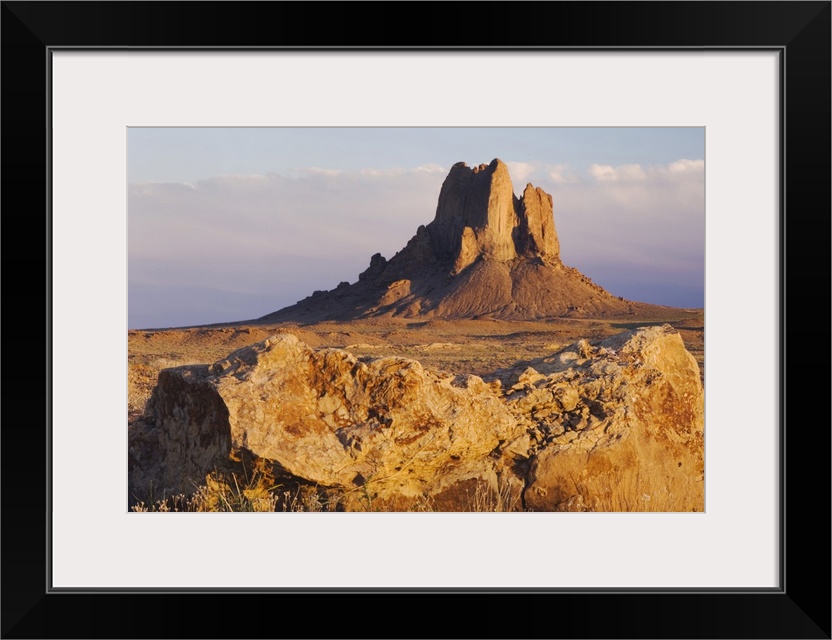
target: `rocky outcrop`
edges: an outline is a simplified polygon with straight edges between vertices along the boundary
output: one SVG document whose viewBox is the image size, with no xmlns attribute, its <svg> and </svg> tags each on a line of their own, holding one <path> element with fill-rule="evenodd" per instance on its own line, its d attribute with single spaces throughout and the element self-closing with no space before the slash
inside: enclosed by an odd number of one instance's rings
<svg viewBox="0 0 832 640">
<path fill-rule="evenodd" d="M 532 510 L 599 511 L 701 511 L 704 507 L 704 400 L 698 365 L 675 330 L 668 325 L 619 334 L 595 345 L 583 340 L 549 357 L 529 363 L 521 373 L 501 373 L 510 385 L 506 401 L 510 410 L 529 435 L 528 457 L 531 461 L 524 504 Z"/>
<path fill-rule="evenodd" d="M 490 165 L 481 165 L 472 169 L 461 163 L 455 164 L 444 182 L 440 194 L 435 218 L 428 228 L 436 258 L 440 260 L 458 260 L 461 239 L 465 234 L 474 241 L 469 249 L 474 257 L 507 261 L 518 257 L 513 235 L 520 222 L 516 200 L 507 166 L 496 158 Z"/>
<path fill-rule="evenodd" d="M 559 245 L 554 225 L 552 198 L 540 189 L 528 184 L 521 199 L 515 197 L 507 166 L 496 158 L 492 163 L 470 169 L 463 163 L 455 164 L 444 183 L 440 195 L 435 220 L 427 227 L 431 240 L 434 258 L 439 261 L 453 259 L 452 275 L 459 273 L 479 259 L 507 262 L 520 258 L 544 257 L 553 262 L 559 261 Z"/>
<path fill-rule="evenodd" d="M 519 254 L 528 257 L 540 256 L 549 260 L 558 260 L 560 247 L 554 224 L 552 197 L 541 189 L 528 184 L 524 191 L 522 199 L 519 203 L 520 211 L 520 224 L 515 236 L 515 240 Z"/>
<path fill-rule="evenodd" d="M 185 492 L 226 458 L 243 449 L 255 457 L 275 462 L 281 471 L 313 484 L 345 492 L 346 504 L 364 497 L 363 487 L 371 482 L 376 503 L 444 491 L 458 474 L 467 481 L 475 468 L 478 475 L 488 471 L 487 456 L 500 442 L 515 436 L 518 426 L 509 411 L 481 379 L 473 376 L 445 376 L 425 370 L 417 361 L 400 358 L 383 358 L 364 363 L 345 350 L 328 349 L 315 351 L 290 334 L 283 334 L 237 352 L 210 366 L 179 367 L 162 371 L 147 411 L 155 425 L 164 459 L 157 488 L 170 494 Z"/>
<path fill-rule="evenodd" d="M 289 333 L 236 351 L 212 365 L 195 365 L 162 370 L 142 421 L 130 434 L 130 488 L 132 498 L 193 492 L 209 473 L 250 459 L 269 467 L 273 477 L 301 484 L 333 497 L 344 510 L 405 510 L 427 506 L 439 510 L 703 510 L 703 397 L 698 368 L 676 332 L 667 325 L 624 333 L 597 344 L 582 341 L 543 358 L 496 373 L 487 379 L 428 371 L 416 361 L 402 358 L 358 359 L 346 350 L 312 349 Z"/>
<path fill-rule="evenodd" d="M 498 158 L 489 163 L 470 168 L 464 163 L 456 163 L 451 169 L 442 186 L 434 219 L 428 224 L 421 226 L 404 248 L 389 260 L 376 253 L 356 283 L 327 292 L 320 292 L 294 305 L 263 317 L 263 321 L 312 321 L 386 315 L 412 317 L 458 318 L 473 315 L 509 319 L 535 319 L 567 315 L 580 317 L 624 315 L 655 310 L 654 306 L 630 301 L 614 296 L 560 260 L 560 245 L 555 227 L 552 196 L 529 183 L 519 198 L 515 195 L 507 166 Z M 402 280 L 410 281 L 407 294 L 393 298 L 387 295 L 390 284 Z"/>
</svg>

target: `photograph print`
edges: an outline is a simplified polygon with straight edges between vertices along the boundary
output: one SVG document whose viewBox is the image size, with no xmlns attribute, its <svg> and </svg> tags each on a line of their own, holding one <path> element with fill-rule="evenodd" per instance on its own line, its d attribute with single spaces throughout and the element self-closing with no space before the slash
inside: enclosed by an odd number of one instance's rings
<svg viewBox="0 0 832 640">
<path fill-rule="evenodd" d="M 704 437 L 705 131 L 704 127 L 491 128 L 137 128 L 128 129 L 128 511 L 132 512 L 704 512 Z"/>
</svg>

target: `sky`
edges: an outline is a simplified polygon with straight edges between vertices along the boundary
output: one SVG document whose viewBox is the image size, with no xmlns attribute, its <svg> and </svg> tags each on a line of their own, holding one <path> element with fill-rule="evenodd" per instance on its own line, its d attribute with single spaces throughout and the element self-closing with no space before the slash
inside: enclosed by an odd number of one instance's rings
<svg viewBox="0 0 832 640">
<path fill-rule="evenodd" d="M 256 318 L 294 303 L 317 290 L 332 289 L 342 281 L 355 282 L 375 252 L 389 258 L 404 247 L 419 226 L 433 220 L 442 183 L 452 165 L 463 160 L 471 167 L 498 158 L 507 163 L 516 195 L 530 182 L 552 195 L 563 263 L 578 269 L 613 294 L 634 300 L 680 307 L 703 307 L 705 245 L 704 128 L 522 128 L 128 128 L 128 324 L 130 329 L 187 326 Z"/>
</svg>

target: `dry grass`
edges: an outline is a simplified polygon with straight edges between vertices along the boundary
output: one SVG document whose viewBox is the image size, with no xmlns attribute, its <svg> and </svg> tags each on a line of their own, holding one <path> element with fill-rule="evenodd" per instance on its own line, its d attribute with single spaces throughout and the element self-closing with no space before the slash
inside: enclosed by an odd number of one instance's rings
<svg viewBox="0 0 832 640">
<path fill-rule="evenodd" d="M 130 509 L 136 512 L 265 512 L 274 511 L 278 501 L 276 493 L 277 487 L 271 487 L 261 478 L 255 478 L 248 482 L 241 483 L 233 472 L 228 478 L 217 471 L 206 476 L 204 484 L 196 485 L 196 491 L 190 495 L 179 494 L 154 500 L 151 496 L 147 501 L 138 501 Z"/>
<path fill-rule="evenodd" d="M 130 509 L 135 512 L 331 512 L 343 510 L 339 498 L 318 490 L 314 487 L 284 487 L 258 472 L 247 481 L 233 473 L 224 475 L 217 471 L 210 473 L 192 495 L 179 494 L 162 498 L 136 502 Z M 685 512 L 684 488 L 646 483 L 637 470 L 619 470 L 613 475 L 606 475 L 594 482 L 573 481 L 576 492 L 567 502 L 559 506 L 558 511 L 599 512 Z M 518 491 L 506 483 L 501 483 L 497 490 L 481 482 L 474 491 L 466 493 L 466 501 L 455 512 L 502 513 L 525 511 Z M 431 496 L 422 496 L 415 499 L 408 510 L 412 512 L 437 512 L 442 511 Z M 377 511 L 368 493 L 365 506 L 365 512 Z"/>
<path fill-rule="evenodd" d="M 514 512 L 523 510 L 519 492 L 512 491 L 512 486 L 508 483 L 499 483 L 496 490 L 490 486 L 481 483 L 477 485 L 473 495 L 469 495 L 469 507 L 461 511 L 480 512 Z"/>
<path fill-rule="evenodd" d="M 195 491 L 192 495 L 179 494 L 158 498 L 151 496 L 144 500 L 137 500 L 129 509 L 134 512 L 333 512 L 344 510 L 339 497 L 319 490 L 315 487 L 296 485 L 290 488 L 275 482 L 265 474 L 256 471 L 250 479 L 241 478 L 235 473 L 224 473 L 215 471 L 206 476 L 204 484 L 195 485 Z M 466 492 L 467 500 L 458 512 L 514 512 L 523 510 L 519 494 L 507 483 L 500 483 L 498 490 L 481 483 L 472 493 Z M 442 512 L 432 497 L 426 495 L 415 499 L 408 510 L 412 512 Z M 366 491 L 366 499 L 363 503 L 365 512 L 377 512 L 370 494 Z"/>
<path fill-rule="evenodd" d="M 334 499 L 323 499 L 314 488 L 298 487 L 289 490 L 266 475 L 256 470 L 250 478 L 240 477 L 235 473 L 223 473 L 215 471 L 207 475 L 203 484 L 195 485 L 195 492 L 190 495 L 180 494 L 155 499 L 151 496 L 146 500 L 140 500 L 131 505 L 131 511 L 141 512 L 315 512 L 336 511 L 339 503 Z"/>
</svg>

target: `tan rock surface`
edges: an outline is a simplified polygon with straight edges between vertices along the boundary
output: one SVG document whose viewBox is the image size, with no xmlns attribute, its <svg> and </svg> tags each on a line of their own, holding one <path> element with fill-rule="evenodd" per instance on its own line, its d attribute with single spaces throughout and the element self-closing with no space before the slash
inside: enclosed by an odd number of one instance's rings
<svg viewBox="0 0 832 640">
<path fill-rule="evenodd" d="M 525 188 L 520 204 L 521 216 L 521 228 L 516 236 L 519 245 L 518 252 L 522 255 L 544 257 L 552 261 L 559 260 L 559 243 L 554 224 L 552 196 L 548 194 L 541 189 L 529 184 Z"/>
<path fill-rule="evenodd" d="M 525 494 L 526 507 L 536 510 L 659 511 L 704 511 L 704 396 L 697 363 L 686 350 L 679 334 L 668 325 L 623 333 L 593 345 L 583 340 L 531 365 L 538 375 L 531 376 L 527 371 L 520 375 L 507 404 L 520 422 L 529 428 L 532 438 L 529 455 L 533 458 Z"/>
<path fill-rule="evenodd" d="M 238 351 L 211 366 L 180 367 L 163 371 L 146 411 L 155 422 L 165 467 L 160 489 L 169 493 L 183 492 L 228 457 L 243 449 L 257 457 L 275 462 L 288 473 L 323 487 L 353 492 L 371 483 L 373 497 L 383 501 L 393 495 L 416 497 L 424 494 L 439 475 L 443 477 L 437 491 L 450 485 L 458 461 L 464 461 L 463 480 L 471 477 L 469 461 L 481 462 L 502 441 L 517 434 L 517 425 L 508 410 L 481 379 L 474 376 L 445 376 L 424 370 L 417 361 L 401 358 L 381 358 L 364 363 L 346 351 L 333 349 L 315 351 L 290 334 L 283 334 Z"/>
</svg>

